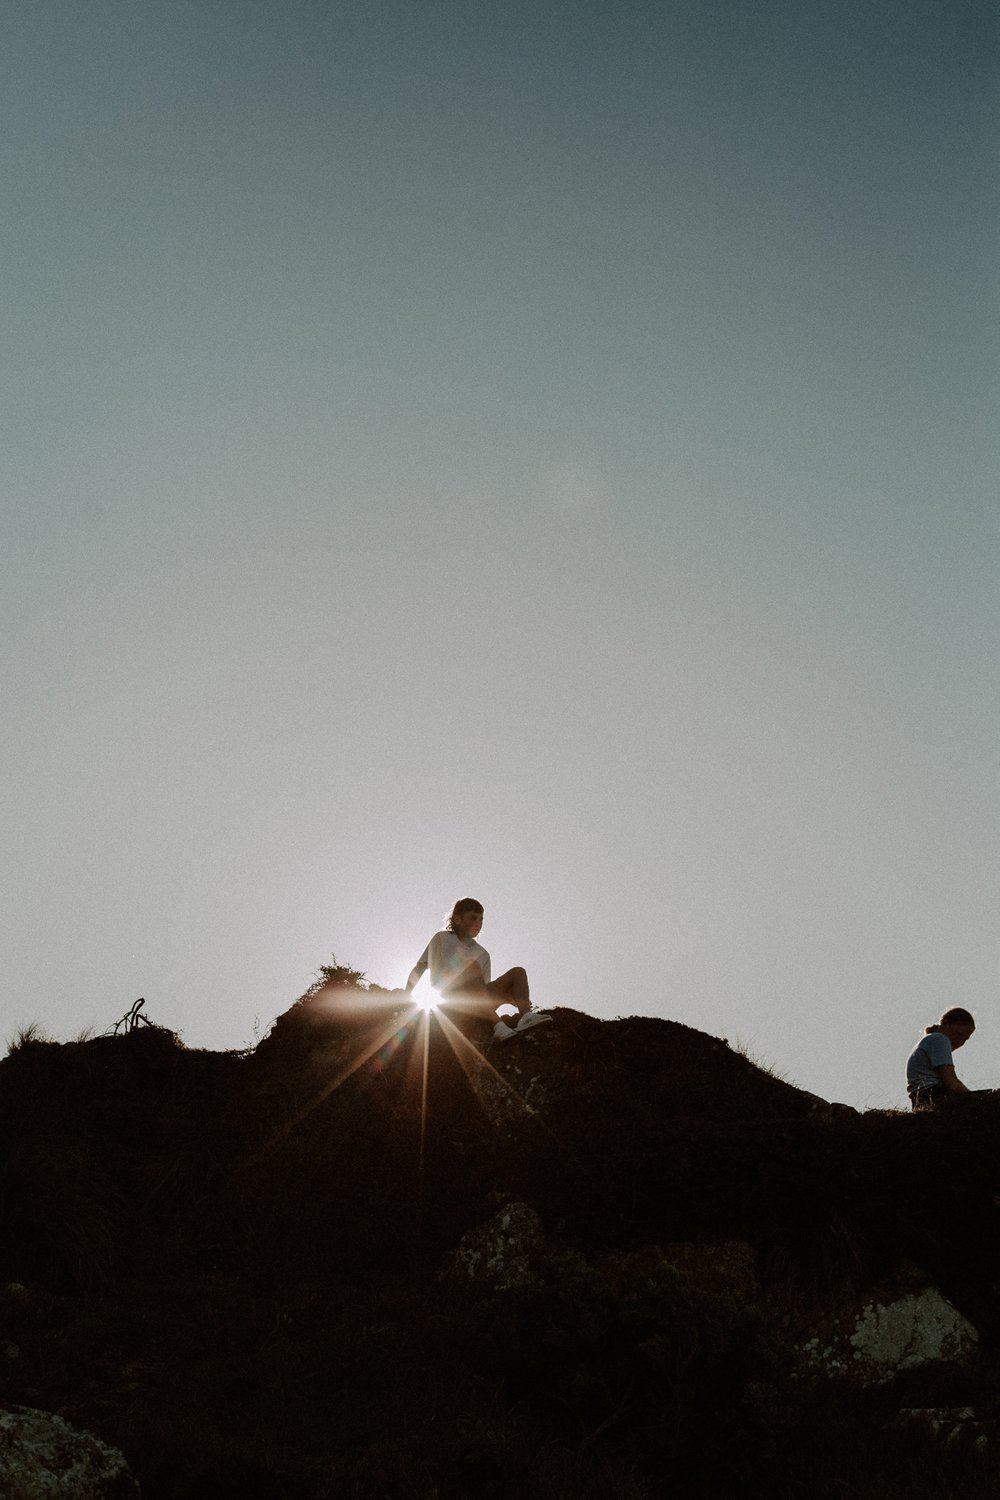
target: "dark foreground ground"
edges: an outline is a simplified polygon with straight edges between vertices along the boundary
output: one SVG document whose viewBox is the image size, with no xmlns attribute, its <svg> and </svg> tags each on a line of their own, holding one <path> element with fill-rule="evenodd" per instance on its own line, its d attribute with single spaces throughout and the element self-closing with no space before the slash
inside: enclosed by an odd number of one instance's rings
<svg viewBox="0 0 1000 1500">
<path fill-rule="evenodd" d="M 123 1449 L 147 1497 L 562 1497 L 995 1495 L 1000 1487 L 998 1441 L 949 1442 L 899 1421 L 904 1409 L 971 1406 L 985 1432 L 997 1418 L 1000 1108 L 991 1096 L 938 1116 L 831 1109 L 757 1068 L 721 1041 L 672 1023 L 636 1017 L 609 1023 L 559 1009 L 551 1026 L 485 1052 L 490 1067 L 430 1023 L 426 1120 L 421 1113 L 424 1041 L 395 996 L 334 987 L 293 1008 L 252 1055 L 193 1052 L 160 1027 L 65 1045 L 27 1040 L 0 1063 L 0 1367 L 3 1400 L 54 1411 Z M 961 1365 L 907 1371 L 878 1385 L 803 1375 L 797 1348 L 834 1310 L 924 1279 L 939 1287 L 978 1327 L 981 1354 Z M 516 1265 L 455 1258 L 462 1237 L 512 1204 L 528 1204 L 541 1226 Z"/>
</svg>

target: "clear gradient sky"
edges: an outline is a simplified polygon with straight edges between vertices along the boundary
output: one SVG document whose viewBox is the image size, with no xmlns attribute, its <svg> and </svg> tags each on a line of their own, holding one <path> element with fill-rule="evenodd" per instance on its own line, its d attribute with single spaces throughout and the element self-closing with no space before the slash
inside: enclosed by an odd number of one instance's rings
<svg viewBox="0 0 1000 1500">
<path fill-rule="evenodd" d="M 997 35 L 994 7 L 955 0 L 576 0 L 231 0 L 17 0 L 5 7 L 2 76 L 3 731 L 6 769 L 0 828 L 8 865 L 2 953 L 2 1039 L 32 1020 L 60 1039 L 112 1023 L 136 998 L 193 1046 L 245 1046 L 332 955 L 398 985 L 456 897 L 481 898 L 495 969 L 525 964 L 539 1003 L 671 1017 L 743 1043 L 803 1088 L 860 1105 L 902 1103 L 902 1061 L 923 1025 L 957 1002 L 981 1019 L 958 1069 L 970 1084 L 1000 1085 L 996 896 L 1000 531 L 997 503 Z"/>
</svg>

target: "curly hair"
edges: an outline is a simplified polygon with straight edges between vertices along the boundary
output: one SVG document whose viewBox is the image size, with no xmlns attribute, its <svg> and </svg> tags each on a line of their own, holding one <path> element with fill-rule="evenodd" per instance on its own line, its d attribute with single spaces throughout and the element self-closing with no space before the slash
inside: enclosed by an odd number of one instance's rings
<svg viewBox="0 0 1000 1500">
<path fill-rule="evenodd" d="M 456 902 L 445 924 L 445 931 L 454 932 L 454 924 L 457 919 L 469 913 L 476 913 L 482 915 L 484 911 L 483 905 L 477 900 L 473 898 L 464 898 Z"/>
</svg>

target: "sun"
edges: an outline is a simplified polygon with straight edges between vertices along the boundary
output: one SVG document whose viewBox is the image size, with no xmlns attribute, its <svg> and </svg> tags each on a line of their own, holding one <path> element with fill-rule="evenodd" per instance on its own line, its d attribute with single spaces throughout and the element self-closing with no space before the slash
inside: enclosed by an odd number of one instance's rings
<svg viewBox="0 0 1000 1500">
<path fill-rule="evenodd" d="M 438 994 L 431 986 L 425 973 L 412 991 L 412 998 L 415 1005 L 427 1015 L 436 1009 L 440 998 Z"/>
</svg>

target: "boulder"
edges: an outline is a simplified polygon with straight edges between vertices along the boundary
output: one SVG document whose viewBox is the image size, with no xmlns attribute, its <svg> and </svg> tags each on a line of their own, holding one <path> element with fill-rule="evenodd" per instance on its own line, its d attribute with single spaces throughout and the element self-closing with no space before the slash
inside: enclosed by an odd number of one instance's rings
<svg viewBox="0 0 1000 1500">
<path fill-rule="evenodd" d="M 918 1294 L 904 1296 L 889 1304 L 871 1303 L 864 1308 L 850 1337 L 852 1356 L 883 1378 L 900 1370 L 913 1369 L 941 1361 L 962 1362 L 974 1351 L 978 1338 L 976 1330 L 936 1288 L 928 1287 Z"/>
<path fill-rule="evenodd" d="M 49 1496 L 64 1500 L 128 1500 L 141 1494 L 122 1453 L 52 1413 L 23 1407 L 1 1407 L 0 1412 L 0 1493 L 8 1500 L 49 1500 Z"/>
<path fill-rule="evenodd" d="M 465 1234 L 446 1268 L 446 1275 L 455 1280 L 478 1284 L 502 1291 L 526 1287 L 534 1284 L 533 1263 L 544 1248 L 542 1224 L 538 1214 L 525 1202 L 511 1202 L 504 1206 L 493 1218 Z"/>
<path fill-rule="evenodd" d="M 876 1298 L 835 1318 L 826 1333 L 809 1338 L 800 1348 L 806 1366 L 813 1372 L 832 1375 L 850 1374 L 866 1385 L 882 1383 L 902 1371 L 911 1371 L 942 1362 L 964 1362 L 975 1352 L 979 1336 L 971 1323 L 933 1286 L 892 1298 Z"/>
</svg>

